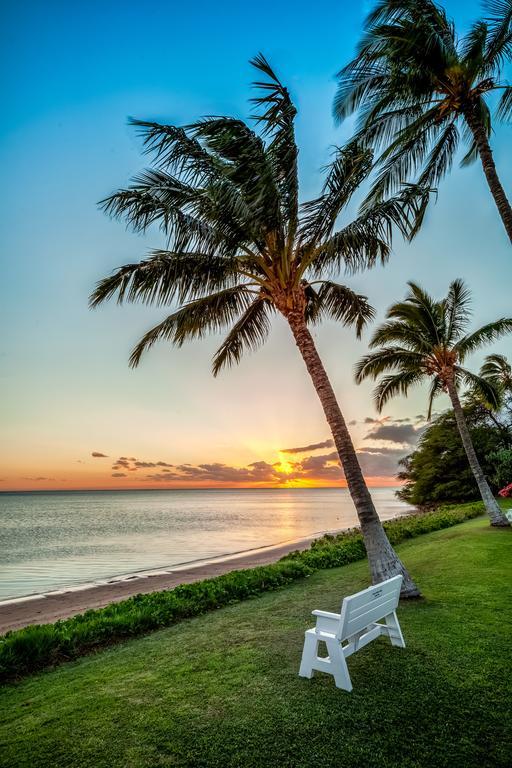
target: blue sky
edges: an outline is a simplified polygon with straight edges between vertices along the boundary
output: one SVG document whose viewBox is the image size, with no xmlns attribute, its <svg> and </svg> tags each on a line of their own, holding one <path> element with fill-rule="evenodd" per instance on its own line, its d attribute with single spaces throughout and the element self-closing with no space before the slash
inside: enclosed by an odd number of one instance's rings
<svg viewBox="0 0 512 768">
<path fill-rule="evenodd" d="M 331 146 L 348 138 L 351 124 L 336 128 L 331 115 L 336 71 L 351 57 L 368 4 L 357 2 L 303 2 L 217 3 L 53 2 L 4 5 L 0 47 L 4 117 L 0 125 L 2 274 L 0 304 L 4 332 L 0 342 L 2 419 L 5 437 L 1 459 L 2 487 L 76 487 L 112 485 L 110 467 L 91 458 L 92 451 L 174 462 L 223 462 L 238 466 L 261 460 L 275 460 L 279 447 L 323 441 L 328 435 L 321 410 L 286 327 L 278 321 L 266 348 L 214 380 L 210 374 L 210 361 L 219 339 L 209 339 L 177 351 L 159 345 L 136 372 L 128 369 L 127 358 L 132 344 L 162 313 L 148 308 L 109 306 L 90 313 L 86 301 L 95 281 L 118 265 L 142 257 L 148 248 L 162 245 L 159 235 L 135 236 L 97 210 L 97 201 L 123 184 L 144 165 L 138 141 L 126 122 L 129 115 L 180 124 L 206 114 L 248 115 L 252 73 L 247 61 L 261 49 L 290 89 L 300 112 L 297 125 L 303 200 L 317 193 Z M 474 290 L 475 321 L 485 321 L 510 313 L 511 252 L 478 163 L 469 169 L 457 170 L 441 185 L 437 204 L 430 210 L 425 227 L 413 245 L 397 244 L 390 265 L 350 279 L 351 286 L 368 295 L 381 317 L 386 307 L 404 293 L 406 280 L 414 278 L 435 294 L 444 293 L 451 278 L 463 277 Z M 362 447 L 367 431 L 363 418 L 374 417 L 369 385 L 356 388 L 352 381 L 353 364 L 366 348 L 348 332 L 331 323 L 316 331 L 316 338 L 348 420 L 355 420 L 354 439 Z M 493 138 L 496 161 L 506 189 L 512 190 L 509 126 L 501 126 Z M 424 390 L 407 400 L 393 402 L 387 415 L 396 418 L 413 417 L 424 410 Z M 480 12 L 478 3 L 447 3 L 461 29 Z M 495 346 L 510 354 L 511 341 Z"/>
</svg>

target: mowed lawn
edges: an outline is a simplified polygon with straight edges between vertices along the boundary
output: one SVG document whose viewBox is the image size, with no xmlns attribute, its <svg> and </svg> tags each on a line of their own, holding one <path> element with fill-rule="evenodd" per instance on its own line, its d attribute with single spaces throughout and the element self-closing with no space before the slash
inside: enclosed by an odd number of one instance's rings
<svg viewBox="0 0 512 768">
<path fill-rule="evenodd" d="M 399 616 L 408 648 L 395 650 L 382 637 L 348 660 L 355 691 L 349 694 L 336 689 L 330 677 L 318 674 L 310 681 L 297 677 L 304 629 L 311 625 L 310 611 L 315 608 L 338 610 L 342 596 L 368 586 L 365 562 L 319 573 L 291 587 L 199 617 L 28 679 L 1 691 L 1 766 L 80 766 L 137 768 L 143 766 L 244 766 L 406 768 L 508 766 L 512 764 L 511 723 L 512 615 L 512 531 L 492 530 L 483 517 L 461 525 L 418 538 L 398 548 L 425 595 L 425 600 L 400 606 Z"/>
</svg>

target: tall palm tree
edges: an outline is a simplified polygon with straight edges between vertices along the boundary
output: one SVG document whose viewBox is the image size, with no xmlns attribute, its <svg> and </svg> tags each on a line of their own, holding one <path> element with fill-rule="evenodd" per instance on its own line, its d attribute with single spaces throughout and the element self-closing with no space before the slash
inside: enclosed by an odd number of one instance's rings
<svg viewBox="0 0 512 768">
<path fill-rule="evenodd" d="M 374 200 L 390 193 L 404 180 L 419 174 L 418 183 L 434 187 L 451 167 L 462 133 L 468 149 L 461 165 L 470 163 L 479 156 L 487 182 L 510 240 L 512 241 L 512 208 L 498 176 L 489 141 L 492 125 L 489 98 L 494 92 L 501 93 L 495 112 L 497 120 L 508 120 L 512 115 L 512 88 L 502 78 L 504 64 L 512 57 L 512 0 L 488 0 L 484 5 L 488 16 L 474 23 L 466 35 L 459 39 L 453 22 L 441 7 L 431 0 L 380 0 L 366 19 L 365 32 L 354 59 L 339 72 L 339 86 L 334 107 L 335 114 L 340 121 L 359 108 L 359 138 L 382 150 L 379 160 L 381 169 L 369 197 Z"/>
<path fill-rule="evenodd" d="M 443 391 L 449 395 L 462 442 L 492 525 L 505 527 L 509 524 L 493 496 L 476 455 L 458 393 L 460 387 L 463 383 L 493 407 L 497 405 L 499 396 L 489 379 L 473 373 L 464 366 L 465 359 L 472 352 L 512 331 L 512 318 L 503 318 L 482 326 L 468 334 L 470 293 L 461 280 L 451 282 L 446 298 L 436 301 L 415 283 L 409 281 L 409 291 L 404 300 L 391 306 L 387 313 L 387 320 L 374 332 L 369 346 L 378 350 L 363 357 L 356 366 L 356 379 L 358 383 L 368 377 L 375 379 L 387 372 L 392 372 L 382 377 L 374 393 L 376 407 L 380 412 L 389 399 L 399 394 L 406 395 L 410 388 L 428 378 L 432 378 L 429 395 L 428 418 L 431 414 L 434 398 Z"/>
<path fill-rule="evenodd" d="M 327 278 L 334 272 L 368 267 L 389 257 L 391 232 L 395 227 L 405 236 L 409 236 L 426 194 L 409 186 L 394 197 L 362 210 L 356 218 L 337 230 L 337 218 L 372 168 L 372 153 L 353 144 L 336 151 L 319 197 L 299 206 L 298 151 L 294 134 L 295 109 L 288 92 L 261 54 L 251 62 L 265 79 L 255 84 L 261 93 L 254 101 L 259 134 L 242 121 L 228 117 L 208 117 L 184 128 L 134 120 L 143 136 L 146 150 L 153 158 L 153 167 L 136 177 L 129 188 L 117 192 L 102 202 L 106 213 L 123 218 L 141 232 L 153 224 L 159 225 L 167 239 L 167 249 L 155 251 L 147 259 L 122 267 L 99 283 L 90 300 L 93 307 L 117 295 L 117 300 L 167 306 L 176 299 L 180 306 L 145 334 L 133 350 L 130 360 L 132 367 L 138 365 L 144 352 L 160 339 L 181 347 L 186 341 L 229 328 L 228 334 L 213 358 L 213 374 L 239 361 L 245 349 L 258 347 L 266 339 L 273 315 L 279 313 L 286 319 L 324 409 L 358 515 L 367 551 L 373 580 L 377 582 L 401 572 L 404 576 L 404 596 L 415 596 L 419 592 L 387 539 L 364 479 L 350 435 L 309 329 L 324 318 L 335 319 L 359 332 L 374 313 L 365 297 Z"/>
</svg>

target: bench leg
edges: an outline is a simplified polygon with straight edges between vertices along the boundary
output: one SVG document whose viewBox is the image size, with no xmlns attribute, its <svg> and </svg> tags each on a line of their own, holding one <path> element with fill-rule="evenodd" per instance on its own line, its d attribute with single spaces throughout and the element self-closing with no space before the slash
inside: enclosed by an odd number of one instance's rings
<svg viewBox="0 0 512 768">
<path fill-rule="evenodd" d="M 299 676 L 311 679 L 314 673 L 314 663 L 318 656 L 318 645 L 319 641 L 315 634 L 306 631 L 302 656 L 299 672 Z"/>
<path fill-rule="evenodd" d="M 336 640 L 328 640 L 326 643 L 328 651 L 330 662 L 332 666 L 332 674 L 335 680 L 336 687 L 345 690 L 349 692 L 352 691 L 352 685 L 347 664 L 341 643 Z"/>
<path fill-rule="evenodd" d="M 405 643 L 398 620 L 395 610 L 394 612 L 385 617 L 385 622 L 388 629 L 388 635 L 392 645 L 398 647 L 405 648 Z"/>
</svg>

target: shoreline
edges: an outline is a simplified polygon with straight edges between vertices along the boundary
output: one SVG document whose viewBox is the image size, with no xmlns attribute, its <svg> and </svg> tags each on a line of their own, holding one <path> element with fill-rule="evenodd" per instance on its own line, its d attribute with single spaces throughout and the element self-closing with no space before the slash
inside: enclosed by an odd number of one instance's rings
<svg viewBox="0 0 512 768">
<path fill-rule="evenodd" d="M 137 594 L 142 594 L 174 588 L 180 584 L 186 584 L 224 574 L 236 570 L 271 564 L 292 551 L 309 547 L 313 541 L 328 533 L 335 535 L 351 528 L 316 532 L 307 537 L 205 559 L 193 561 L 166 568 L 149 569 L 121 575 L 96 582 L 73 586 L 41 594 L 34 594 L 0 601 L 0 635 L 29 625 L 50 623 L 82 613 L 87 610 L 104 607 L 111 603 L 119 602 Z"/>
</svg>

